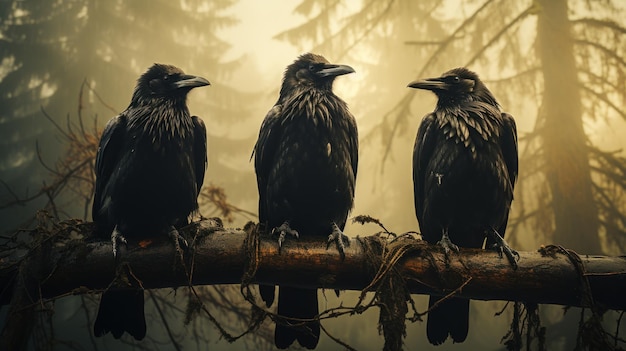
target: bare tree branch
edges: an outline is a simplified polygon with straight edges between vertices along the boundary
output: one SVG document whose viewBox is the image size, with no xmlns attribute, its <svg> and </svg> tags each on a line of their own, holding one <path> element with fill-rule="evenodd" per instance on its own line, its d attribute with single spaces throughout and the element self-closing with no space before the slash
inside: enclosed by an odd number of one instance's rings
<svg viewBox="0 0 626 351">
<path fill-rule="evenodd" d="M 457 37 L 459 33 L 466 29 L 478 16 L 480 14 L 494 1 L 492 0 L 486 0 L 481 7 L 474 11 L 471 16 L 466 19 L 447 37 L 443 40 L 440 45 L 437 49 L 430 57 L 427 62 L 423 65 L 420 71 L 417 76 L 421 77 L 435 60 L 440 55 L 445 51 L 449 44 L 451 44 Z"/>
<path fill-rule="evenodd" d="M 626 68 L 626 60 L 621 56 L 617 54 L 614 50 L 610 49 L 599 43 L 588 40 L 580 39 L 574 41 L 575 44 L 583 46 L 588 46 L 594 48 L 598 50 L 608 57 L 614 60 L 622 66 Z"/>
<path fill-rule="evenodd" d="M 624 112 L 621 108 L 616 105 L 603 93 L 599 93 L 588 87 L 582 84 L 579 84 L 580 88 L 584 91 L 589 93 L 592 96 L 605 103 L 612 109 L 616 112 L 623 118 L 626 120 L 626 112 Z"/>
<path fill-rule="evenodd" d="M 509 29 L 529 15 L 533 14 L 535 10 L 535 5 L 531 3 L 531 5 L 512 20 L 510 21 L 504 26 L 484 45 L 476 52 L 475 52 L 473 57 L 464 65 L 469 66 L 485 52 L 492 45 L 499 40 L 501 36 L 508 32 Z"/>
<path fill-rule="evenodd" d="M 587 280 L 593 294 L 593 301 L 611 309 L 626 310 L 626 302 L 622 295 L 626 288 L 626 257 L 578 256 L 573 252 L 554 246 L 543 248 L 537 252 L 522 252 L 518 270 L 513 270 L 505 259 L 501 259 L 495 252 L 475 249 L 463 249 L 447 258 L 440 248 L 405 235 L 392 240 L 387 246 L 401 245 L 401 255 L 393 257 L 394 265 L 383 267 L 370 267 L 363 244 L 371 240 L 384 240 L 377 236 L 352 239 L 344 261 L 334 249 L 326 249 L 325 241 L 303 239 L 285 242 L 280 254 L 274 240 L 261 239 L 258 243 L 256 274 L 250 282 L 316 288 L 362 290 L 373 281 L 376 272 L 383 272 L 393 266 L 400 271 L 412 293 L 445 295 L 467 283 L 457 296 L 481 300 L 507 300 L 579 306 L 588 306 L 589 297 L 583 296 L 582 283 Z M 138 240 L 130 243 L 125 259 L 146 288 L 160 288 L 192 285 L 223 284 L 240 284 L 247 263 L 244 240 L 255 240 L 242 230 L 221 228 L 215 220 L 202 220 L 180 231 L 188 236 L 198 235 L 186 258 L 195 260 L 192 274 L 185 273 L 180 264 L 175 264 L 177 256 L 173 247 L 166 238 L 152 238 L 138 246 Z M 105 289 L 111 280 L 111 269 L 114 265 L 110 241 L 87 242 L 57 238 L 58 243 L 43 246 L 25 262 L 35 263 L 40 272 L 11 261 L 0 264 L 0 286 L 12 286 L 19 267 L 30 274 L 31 279 L 39 279 L 40 298 L 50 298 L 69 293 L 81 294 L 89 291 Z M 88 222 L 66 229 L 89 237 L 93 226 Z M 570 260 L 572 256 L 580 257 L 582 268 L 573 266 Z M 0 303 L 8 303 L 10 295 L 5 293 L 0 298 Z M 37 293 L 30 296 L 35 305 L 38 300 Z"/>
<path fill-rule="evenodd" d="M 581 19 L 572 20 L 571 23 L 575 25 L 580 25 L 583 27 L 589 26 L 594 27 L 605 28 L 622 34 L 626 34 L 626 28 L 611 20 L 605 19 L 607 20 L 602 20 L 595 18 L 586 17 Z"/>
</svg>

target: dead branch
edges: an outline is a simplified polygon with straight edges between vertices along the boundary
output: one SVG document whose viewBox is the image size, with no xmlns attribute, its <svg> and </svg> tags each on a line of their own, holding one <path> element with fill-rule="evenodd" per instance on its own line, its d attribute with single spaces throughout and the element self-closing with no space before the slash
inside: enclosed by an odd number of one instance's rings
<svg viewBox="0 0 626 351">
<path fill-rule="evenodd" d="M 520 252 L 519 268 L 515 270 L 495 252 L 472 249 L 463 249 L 447 259 L 441 249 L 408 235 L 389 240 L 374 236 L 352 239 L 343 261 L 333 247 L 327 250 L 325 240 L 300 239 L 286 241 L 280 253 L 274 239 L 263 237 L 258 242 L 258 251 L 251 256 L 243 243 L 249 235 L 243 230 L 222 228 L 216 220 L 202 220 L 180 231 L 190 239 L 192 246 L 186 255 L 188 268 L 193 259 L 193 273 L 185 272 L 183 265 L 176 263 L 177 256 L 166 237 L 130 241 L 124 258 L 147 289 L 194 285 L 241 284 L 243 272 L 250 266 L 250 257 L 255 257 L 256 272 L 251 282 L 314 288 L 361 290 L 370 285 L 378 271 L 388 268 L 389 262 L 382 260 L 383 267 L 373 267 L 365 251 L 367 241 L 385 241 L 384 247 L 403 245 L 401 257 L 394 257 L 394 266 L 404 278 L 411 293 L 445 295 L 466 284 L 456 295 L 479 300 L 502 300 L 589 307 L 591 302 L 608 309 L 626 310 L 626 257 L 616 257 L 579 255 L 572 251 L 556 246 L 548 246 L 536 252 Z M 7 258 L 0 262 L 0 303 L 5 304 L 10 301 L 14 286 L 20 281 L 18 272 L 38 272 L 36 277 L 29 273 L 29 279 L 38 279 L 36 293 L 29 293 L 33 305 L 41 298 L 52 298 L 62 295 L 101 291 L 111 282 L 114 270 L 114 261 L 109 240 L 91 241 L 66 239 L 80 237 L 92 238 L 92 223 L 71 226 L 56 244 L 45 245 L 45 251 L 21 261 Z M 591 297 L 585 292 L 590 289 Z"/>
</svg>

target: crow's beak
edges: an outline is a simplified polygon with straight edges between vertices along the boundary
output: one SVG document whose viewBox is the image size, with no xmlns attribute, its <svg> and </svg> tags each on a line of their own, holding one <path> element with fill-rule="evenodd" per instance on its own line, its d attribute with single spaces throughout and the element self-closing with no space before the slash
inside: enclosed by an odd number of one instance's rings
<svg viewBox="0 0 626 351">
<path fill-rule="evenodd" d="M 323 77 L 338 76 L 355 72 L 355 70 L 351 67 L 347 65 L 326 64 L 323 69 L 317 72 L 317 76 Z"/>
<path fill-rule="evenodd" d="M 448 85 L 439 78 L 428 78 L 430 79 L 417 80 L 412 82 L 408 84 L 408 87 L 417 89 L 434 90 L 448 90 Z"/>
<path fill-rule="evenodd" d="M 185 76 L 181 76 L 180 80 L 173 84 L 178 88 L 192 88 L 210 85 L 210 82 L 206 79 L 202 77 L 190 75 L 183 75 Z"/>
</svg>

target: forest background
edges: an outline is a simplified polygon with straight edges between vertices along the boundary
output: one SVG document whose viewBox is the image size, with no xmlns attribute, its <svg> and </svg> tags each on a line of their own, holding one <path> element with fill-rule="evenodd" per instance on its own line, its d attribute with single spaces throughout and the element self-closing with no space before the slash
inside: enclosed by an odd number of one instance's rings
<svg viewBox="0 0 626 351">
<path fill-rule="evenodd" d="M 473 0 L 375 1 L 302 0 L 298 2 L 238 0 L 132 1 L 67 0 L 63 1 L 1 0 L 0 7 L 0 219 L 4 248 L 13 247 L 16 228 L 30 228 L 43 219 L 36 212 L 44 207 L 53 219 L 90 218 L 95 143 L 104 123 L 127 106 L 137 77 L 154 62 L 173 64 L 211 81 L 211 87 L 194 90 L 189 97 L 190 110 L 204 119 L 208 130 L 209 166 L 201 199 L 203 216 L 223 216 L 227 226 L 239 227 L 256 218 L 257 194 L 253 166 L 249 159 L 262 119 L 276 100 L 284 68 L 303 52 L 324 54 L 332 62 L 350 64 L 357 73 L 337 79 L 334 91 L 348 103 L 358 122 L 361 146 L 354 214 L 368 214 L 381 220 L 392 232 L 401 233 L 419 229 L 414 213 L 411 177 L 411 157 L 414 139 L 421 118 L 435 107 L 435 95 L 405 88 L 413 79 L 437 76 L 451 68 L 465 66 L 477 72 L 504 108 L 516 118 L 519 136 L 520 173 L 506 239 L 518 250 L 531 251 L 545 244 L 558 244 L 584 254 L 623 255 L 626 236 L 626 160 L 625 156 L 626 42 L 626 4 L 620 1 L 548 0 L 523 1 Z M 30 343 L 35 349 L 117 349 L 121 345 L 144 349 L 271 349 L 271 323 L 231 344 L 224 340 L 215 326 L 200 315 L 185 325 L 185 292 L 162 289 L 147 294 L 148 338 L 140 344 L 130 339 L 94 338 L 91 331 L 99 294 L 66 297 L 46 302 Z M 496 316 L 506 302 L 473 302 L 469 337 L 463 348 L 501 350 L 513 313 L 511 308 Z M 548 350 L 572 350 L 577 346 L 580 310 L 551 306 L 539 307 Z M 235 335 L 244 330 L 250 313 L 236 286 L 210 286 L 200 290 L 224 327 Z M 376 333 L 377 313 L 369 311 L 362 315 L 333 319 L 323 322 L 332 334 L 357 349 L 382 348 L 383 339 Z M 405 349 L 428 349 L 423 322 L 408 323 Z M 326 292 L 321 301 L 326 307 L 354 303 L 358 292 L 345 292 L 338 298 Z M 345 232 L 351 236 L 372 234 L 377 229 L 349 223 Z M 608 312 L 603 320 L 608 330 L 617 329 L 620 313 Z M 323 335 L 319 349 L 339 348 L 331 339 Z M 426 310 L 426 297 L 414 295 L 418 309 Z M 440 350 L 459 349 L 459 345 L 446 344 Z M 5 322 L 6 309 L 0 309 L 1 324 Z"/>
</svg>

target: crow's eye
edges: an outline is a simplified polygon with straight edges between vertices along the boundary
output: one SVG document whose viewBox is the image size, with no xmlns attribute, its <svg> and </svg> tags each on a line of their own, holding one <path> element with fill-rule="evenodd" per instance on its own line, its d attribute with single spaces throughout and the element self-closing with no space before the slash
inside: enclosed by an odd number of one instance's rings
<svg viewBox="0 0 626 351">
<path fill-rule="evenodd" d="M 164 81 L 168 81 L 170 78 L 170 76 L 169 75 L 165 75 L 163 78 Z"/>
<path fill-rule="evenodd" d="M 444 79 L 444 81 L 448 84 L 456 84 L 460 83 L 461 79 L 459 76 L 446 76 Z"/>
<path fill-rule="evenodd" d="M 308 66 L 309 71 L 314 72 L 316 71 L 317 66 L 314 64 L 313 63 L 309 64 L 309 68 Z"/>
</svg>

